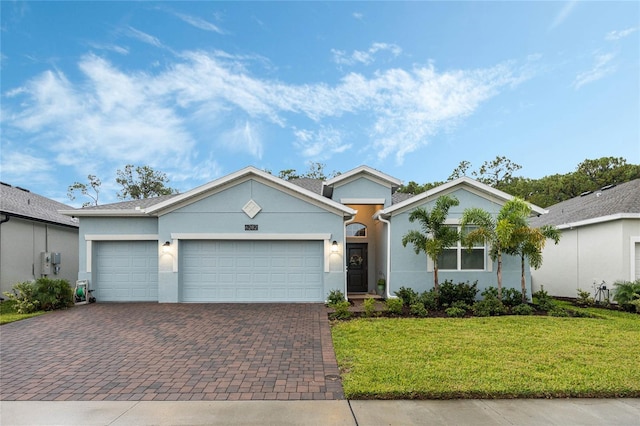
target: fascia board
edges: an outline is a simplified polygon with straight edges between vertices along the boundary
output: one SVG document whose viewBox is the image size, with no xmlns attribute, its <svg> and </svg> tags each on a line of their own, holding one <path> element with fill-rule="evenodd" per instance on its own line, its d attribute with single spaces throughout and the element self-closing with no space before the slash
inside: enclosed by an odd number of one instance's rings
<svg viewBox="0 0 640 426">
<path fill-rule="evenodd" d="M 618 214 L 610 215 L 593 218 L 580 221 L 563 224 L 557 226 L 558 229 L 562 230 L 575 228 L 590 225 L 602 223 L 619 220 L 628 219 L 640 219 L 640 213 L 620 213 Z"/>
<path fill-rule="evenodd" d="M 355 211 L 348 207 L 272 175 L 251 166 L 196 188 L 181 195 L 151 207 L 145 210 L 148 214 L 159 215 L 165 214 L 178 208 L 184 206 L 227 188 L 233 183 L 240 183 L 255 177 L 259 181 L 275 189 L 281 190 L 297 198 L 303 198 L 324 209 L 345 215 L 355 215 Z"/>
<path fill-rule="evenodd" d="M 393 187 L 397 187 L 401 185 L 402 181 L 398 179 L 374 169 L 367 166 L 361 166 L 328 180 L 325 183 L 326 186 L 333 186 L 338 183 L 342 183 L 342 182 L 360 174 L 370 175 L 378 180 L 389 186 Z"/>
<path fill-rule="evenodd" d="M 97 217 L 104 216 L 121 217 L 125 216 L 129 217 L 134 216 L 147 216 L 146 212 L 142 209 L 137 210 L 131 209 L 123 210 L 125 209 L 104 209 L 86 210 L 79 209 L 75 210 L 58 210 L 58 213 L 68 216 L 77 217 Z"/>
</svg>

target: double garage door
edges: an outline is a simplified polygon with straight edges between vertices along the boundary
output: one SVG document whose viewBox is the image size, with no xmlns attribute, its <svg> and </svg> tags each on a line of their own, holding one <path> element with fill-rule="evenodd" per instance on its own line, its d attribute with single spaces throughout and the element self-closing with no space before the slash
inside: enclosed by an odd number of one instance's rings
<svg viewBox="0 0 640 426">
<path fill-rule="evenodd" d="M 232 241 L 182 240 L 179 245 L 179 286 L 180 300 L 185 302 L 324 302 L 323 287 L 323 241 Z M 98 301 L 158 301 L 158 243 L 154 241 L 101 241 L 96 244 L 96 282 L 93 286 Z"/>
<path fill-rule="evenodd" d="M 188 302 L 319 302 L 324 301 L 322 280 L 323 264 L 323 243 L 319 241 L 211 241 L 180 241 L 181 264 L 180 269 L 181 301 Z"/>
</svg>

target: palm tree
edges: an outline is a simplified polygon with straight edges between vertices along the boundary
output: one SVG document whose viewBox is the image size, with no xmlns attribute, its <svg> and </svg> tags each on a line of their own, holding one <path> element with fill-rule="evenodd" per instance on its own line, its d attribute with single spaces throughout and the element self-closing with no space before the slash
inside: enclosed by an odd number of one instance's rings
<svg viewBox="0 0 640 426">
<path fill-rule="evenodd" d="M 423 208 L 419 207 L 410 212 L 409 221 L 413 223 L 417 220 L 420 224 L 423 232 L 416 230 L 412 230 L 403 236 L 402 243 L 405 248 L 408 243 L 412 243 L 416 254 L 418 254 L 422 251 L 434 262 L 434 287 L 436 294 L 439 293 L 438 268 L 438 258 L 445 248 L 455 245 L 459 239 L 459 235 L 457 228 L 445 225 L 444 223 L 447 217 L 450 207 L 459 205 L 458 199 L 452 196 L 443 195 L 436 200 L 434 208 L 430 212 Z"/>
<path fill-rule="evenodd" d="M 517 229 L 526 225 L 527 218 L 531 210 L 529 205 L 522 199 L 515 197 L 505 203 L 495 218 L 491 213 L 479 208 L 473 208 L 465 209 L 461 222 L 462 232 L 462 243 L 470 249 L 476 244 L 488 244 L 490 248 L 490 257 L 493 261 L 497 261 L 497 275 L 498 299 L 502 298 L 502 253 L 511 250 L 514 243 L 514 234 Z"/>
</svg>

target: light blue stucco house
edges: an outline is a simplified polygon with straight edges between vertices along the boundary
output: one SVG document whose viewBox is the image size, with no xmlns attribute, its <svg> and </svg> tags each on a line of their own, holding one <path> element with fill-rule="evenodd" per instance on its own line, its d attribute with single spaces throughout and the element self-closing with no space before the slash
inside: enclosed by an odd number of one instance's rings
<svg viewBox="0 0 640 426">
<path fill-rule="evenodd" d="M 182 194 L 62 211 L 66 215 L 79 218 L 79 280 L 88 280 L 98 301 L 215 302 L 323 302 L 331 290 L 337 289 L 346 294 L 375 292 L 377 279 L 386 279 L 386 297 L 402 286 L 424 290 L 432 287 L 432 268 L 424 254 L 416 255 L 411 247 L 402 247 L 402 236 L 416 225 L 408 222 L 409 211 L 418 206 L 430 208 L 439 195 L 450 194 L 460 199 L 460 205 L 450 212 L 450 223 L 455 226 L 465 208 L 473 206 L 496 212 L 512 196 L 465 177 L 413 197 L 395 192 L 401 181 L 365 165 L 323 182 L 310 179 L 286 181 L 253 167 L 248 167 Z M 440 267 L 442 279 L 479 281 L 479 288 L 495 284 L 495 266 L 488 257 L 486 247 L 477 247 L 470 253 L 453 246 L 447 253 L 446 268 Z M 504 260 L 504 285 L 519 288 L 519 259 Z M 535 215 L 546 211 L 534 206 Z"/>
</svg>

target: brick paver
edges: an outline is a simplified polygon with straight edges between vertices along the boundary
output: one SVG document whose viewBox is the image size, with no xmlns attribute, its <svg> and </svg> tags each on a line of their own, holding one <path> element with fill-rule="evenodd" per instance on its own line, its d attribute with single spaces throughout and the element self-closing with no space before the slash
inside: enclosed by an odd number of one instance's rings
<svg viewBox="0 0 640 426">
<path fill-rule="evenodd" d="M 309 400 L 344 399 L 327 319 L 326 308 L 319 304 L 167 304 L 145 303 L 99 304 L 74 308 L 0 326 L 0 400 L 46 400 L 69 401 L 110 400 L 130 401 L 135 400 Z"/>
</svg>

